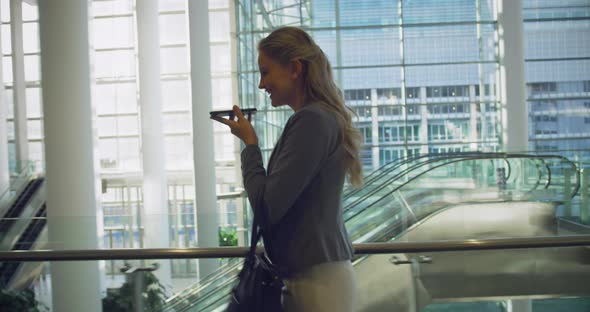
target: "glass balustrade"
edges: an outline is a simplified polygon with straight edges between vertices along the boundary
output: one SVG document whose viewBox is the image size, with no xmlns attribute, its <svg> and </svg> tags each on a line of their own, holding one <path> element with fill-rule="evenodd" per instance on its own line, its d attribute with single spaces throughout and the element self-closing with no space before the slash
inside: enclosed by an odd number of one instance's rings
<svg viewBox="0 0 590 312">
<path fill-rule="evenodd" d="M 357 277 L 357 306 L 355 311 L 363 312 L 382 311 L 412 311 L 435 312 L 478 311 L 489 312 L 498 311 L 513 312 L 517 311 L 550 312 L 556 311 L 585 312 L 590 308 L 590 287 L 587 282 L 590 277 L 590 266 L 587 260 L 589 255 L 588 246 L 571 247 L 521 248 L 485 250 L 437 251 L 414 253 L 383 253 L 359 255 L 354 264 Z M 103 277 L 98 281 L 83 280 L 84 276 L 69 279 L 69 283 L 84 283 L 85 287 L 93 283 L 104 289 L 96 299 L 101 301 L 102 311 L 132 311 L 139 303 L 148 311 L 223 311 L 228 299 L 227 292 L 233 286 L 233 282 L 222 277 L 228 272 L 219 272 L 202 280 L 194 290 L 197 295 L 189 300 L 177 300 L 173 306 L 169 301 L 175 296 L 170 285 L 170 275 L 165 266 L 154 264 L 167 262 L 172 259 L 125 260 L 118 269 L 121 274 Z M 35 299 L 28 299 L 39 307 L 53 307 L 52 295 L 65 296 L 67 302 L 74 300 L 62 292 L 52 294 L 52 266 L 58 265 L 67 272 L 68 265 L 74 266 L 78 263 L 84 263 L 86 270 L 103 272 L 104 261 L 88 261 L 79 262 L 61 261 L 25 262 L 23 270 L 36 277 L 23 280 L 15 289 L 31 289 Z M 16 297 L 19 292 L 3 289 L 2 297 Z M 9 310 L 11 302 L 3 299 L 0 304 L 0 308 Z M 436 241 L 430 241 L 432 246 L 436 246 Z M 240 270 L 238 265 L 233 270 Z"/>
<path fill-rule="evenodd" d="M 425 312 L 488 311 L 530 311 L 534 312 L 573 311 L 579 312 L 587 311 L 590 306 L 590 287 L 587 282 L 590 271 L 590 267 L 581 260 L 588 256 L 587 247 L 565 247 L 561 248 L 520 249 L 435 252 L 416 254 L 391 254 L 369 255 L 357 260 L 355 267 L 357 275 L 357 294 L 358 302 L 357 311 L 421 311 Z"/>
<path fill-rule="evenodd" d="M 400 241 L 411 242 L 464 239 L 480 239 L 504 237 L 529 237 L 578 234 L 579 228 L 567 227 L 565 221 L 582 221 L 588 210 L 588 175 L 585 167 L 561 157 L 532 154 L 465 153 L 457 154 L 418 156 L 404 159 L 397 163 L 386 166 L 367 178 L 370 183 L 360 190 L 348 190 L 343 197 L 346 226 L 355 243 Z M 197 280 L 198 262 L 193 259 L 161 260 L 162 268 L 171 272 L 170 292 L 163 309 L 165 311 L 219 311 L 225 302 L 241 266 L 241 258 L 219 259 L 219 269 L 209 275 Z M 182 215 L 152 215 L 144 221 L 133 215 L 104 215 L 105 229 L 96 243 L 106 248 L 197 247 L 180 243 L 192 240 L 190 230 L 182 227 Z M 101 269 L 108 280 L 121 284 L 126 276 L 120 269 L 127 265 L 140 266 L 146 261 L 109 260 L 101 262 Z M 81 234 L 90 227 L 97 227 L 96 217 L 88 217 L 74 222 L 75 217 L 65 217 L 63 222 L 55 221 L 55 228 L 79 224 Z M 62 249 L 64 242 L 51 241 L 46 233 L 28 242 L 31 249 Z M 39 272 L 19 264 L 11 275 L 11 284 L 23 280 L 22 272 Z M 427 311 L 439 311 L 446 304 L 456 304 L 436 300 L 421 307 Z M 379 255 L 356 257 L 355 264 L 359 277 L 365 262 Z M 477 306 L 487 303 L 501 302 L 478 297 L 473 303 Z M 169 236 L 168 245 L 159 245 L 167 231 Z M 30 223 L 45 217 L 36 217 L 29 220 L 24 219 L 18 222 Z M 372 287 L 384 287 L 380 284 L 371 283 Z M 244 229 L 248 227 L 248 220 L 244 220 Z M 572 294 L 558 294 L 558 298 Z M 169 220 L 167 226 L 162 220 Z M 480 253 L 479 259 L 485 259 Z M 582 269 L 575 272 L 583 273 Z"/>
<path fill-rule="evenodd" d="M 564 158 L 535 155 L 517 155 L 472 153 L 465 155 L 445 155 L 441 157 L 415 157 L 410 161 L 391 166 L 389 170 L 383 170 L 373 178 L 387 181 L 396 175 L 403 178 L 393 179 L 396 183 L 385 183 L 364 189 L 353 196 L 344 199 L 346 226 L 354 242 L 383 242 L 399 239 L 406 241 L 432 239 L 433 235 L 421 238 L 413 233 L 424 224 L 433 223 L 429 219 L 442 218 L 446 220 L 450 211 L 462 211 L 469 209 L 476 213 L 475 218 L 496 215 L 496 223 L 504 222 L 504 228 L 510 229 L 513 225 L 520 229 L 525 228 L 508 222 L 516 209 L 520 209 L 521 217 L 525 220 L 532 216 L 537 217 L 544 223 L 555 219 L 555 211 L 564 201 L 572 196 L 579 179 L 575 174 L 564 177 L 565 170 L 576 171 L 576 166 Z M 228 283 L 221 289 L 217 289 L 213 298 L 202 300 L 184 299 L 197 305 L 220 300 L 219 292 L 227 295 L 232 283 Z M 453 227 L 460 229 L 473 227 L 469 218 L 459 218 L 455 214 Z M 528 229 L 533 232 L 554 234 L 556 230 L 542 229 Z M 454 238 L 470 237 L 470 231 L 454 233 Z M 511 236 L 505 232 L 490 230 L 498 237 Z M 540 211 L 538 216 L 531 214 L 529 209 Z M 526 231 L 514 235 L 528 235 Z M 181 300 L 173 298 L 172 303 Z M 566 183 L 573 187 L 565 188 Z"/>
<path fill-rule="evenodd" d="M 20 166 L 21 169 L 16 172 L 17 173 L 11 175 L 10 180 L 10 185 L 7 189 L 0 190 L 0 217 L 2 217 L 14 202 L 18 196 L 23 190 L 31 180 L 33 171 L 33 162 L 27 162 Z"/>
</svg>

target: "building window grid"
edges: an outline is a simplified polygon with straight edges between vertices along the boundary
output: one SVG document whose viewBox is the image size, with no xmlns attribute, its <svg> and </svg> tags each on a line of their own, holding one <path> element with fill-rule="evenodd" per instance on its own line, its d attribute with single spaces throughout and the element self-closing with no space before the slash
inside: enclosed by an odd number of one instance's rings
<svg viewBox="0 0 590 312">
<path fill-rule="evenodd" d="M 588 52 L 586 39 L 590 32 L 590 24 L 584 18 L 589 16 L 590 6 L 549 5 L 531 2 L 523 11 L 526 43 L 528 48 L 525 52 L 525 64 L 529 80 L 526 87 L 529 107 L 529 127 L 530 131 L 529 140 L 531 148 L 547 151 L 587 148 L 588 144 L 590 127 L 583 116 L 588 114 L 584 101 L 590 100 L 590 82 L 586 73 L 577 73 L 578 70 L 586 67 Z"/>
<path fill-rule="evenodd" d="M 379 118 L 379 124 L 388 120 L 395 120 L 399 119 L 398 123 L 407 124 L 419 120 L 421 115 L 426 113 L 429 106 L 423 107 L 423 96 L 429 105 L 431 101 L 425 94 L 421 96 L 421 87 L 411 85 L 406 87 L 404 79 L 402 79 L 402 87 L 405 91 L 401 93 L 401 88 L 392 87 L 388 88 L 376 87 L 377 99 L 371 99 L 370 89 L 350 89 L 344 88 L 343 92 L 347 104 L 353 107 L 354 111 L 359 115 L 358 122 L 363 122 L 370 118 Z M 473 113 L 469 104 L 456 104 L 449 107 L 459 115 L 463 111 L 465 115 L 460 117 L 465 118 L 472 114 L 477 113 L 479 118 L 486 118 L 490 115 L 498 113 L 497 104 L 495 97 L 495 84 L 485 81 L 475 84 L 476 94 L 475 102 L 477 111 Z M 446 99 L 456 101 L 465 101 L 470 102 L 469 86 L 463 85 L 448 85 L 439 87 L 442 97 L 435 100 Z M 238 22 L 238 27 L 242 26 L 239 30 L 239 41 L 255 44 L 257 31 L 266 29 L 264 24 L 256 21 L 247 25 Z M 404 13 L 398 8 L 390 12 L 396 16 L 397 26 L 385 25 L 381 26 L 383 30 L 398 29 L 401 35 L 396 38 L 403 49 L 403 32 L 408 29 L 400 15 Z M 367 31 L 362 28 L 367 25 L 350 25 L 344 30 L 338 25 L 333 25 L 329 28 L 338 43 L 338 36 L 351 31 Z M 343 67 L 342 61 L 335 52 L 335 55 L 330 55 L 336 78 L 340 77 Z M 373 68 L 393 66 L 403 72 L 407 69 L 401 54 L 401 59 L 400 63 L 380 64 Z M 497 57 L 490 59 L 486 56 L 490 53 L 485 52 L 473 63 L 488 62 L 497 62 Z M 490 37 L 497 28 L 495 19 L 490 19 L 486 14 L 486 22 L 491 30 Z M 250 10 L 240 10 L 240 19 L 243 20 L 255 10 L 250 6 Z M 499 141 L 497 137 L 493 140 L 485 140 L 481 138 L 475 142 L 496 142 L 491 145 L 498 144 Z M 479 85 L 484 86 L 485 90 L 483 98 L 479 96 Z M 411 142 L 415 139 L 411 137 L 403 140 L 404 145 Z M 364 68 L 369 69 L 372 67 L 365 67 L 362 62 L 353 68 Z M 375 102 L 377 106 L 377 116 L 372 115 Z M 313 25 L 307 27 L 314 35 L 314 29 Z M 486 46 L 495 42 L 489 40 L 484 42 Z M 238 1 L 241 8 L 245 8 L 243 1 Z M 445 62 L 437 61 L 437 65 L 445 65 Z M 500 135 L 496 130 L 490 134 Z M 439 105 L 436 109 L 445 110 Z M 248 96 L 241 94 L 243 100 Z M 411 25 L 415 28 L 420 23 Z M 318 36 L 325 31 L 318 31 Z M 380 135 L 380 142 L 385 139 Z M 408 19 L 408 23 L 416 21 Z M 486 109 L 482 114 L 478 111 Z M 487 34 L 482 31 L 482 37 Z M 271 144 L 276 140 L 270 140 Z M 319 14 L 317 9 L 314 13 Z M 416 66 L 421 64 L 410 64 Z M 246 47 L 251 46 L 246 43 Z M 379 134 L 384 134 L 383 130 Z M 490 146 L 494 150 L 496 147 Z M 244 56 L 243 52 L 239 54 Z M 367 156 L 372 157 L 372 154 Z"/>
<path fill-rule="evenodd" d="M 25 102 L 27 105 L 27 128 L 30 130 L 32 125 L 39 124 L 39 127 L 32 126 L 39 131 L 34 131 L 34 134 L 27 132 L 27 143 L 29 146 L 29 160 L 31 163 L 33 171 L 38 173 L 44 170 L 43 117 L 41 106 L 41 97 L 31 96 L 31 90 L 40 89 L 40 49 L 38 31 L 38 21 L 37 6 L 22 1 L 22 34 L 24 70 L 24 85 L 22 86 L 25 90 Z M 2 0 L 2 19 L 0 24 L 2 29 L 2 59 L 4 72 L 2 74 L 4 78 L 4 86 L 6 90 L 12 90 L 14 87 L 12 63 L 13 54 L 12 45 L 12 28 L 10 14 L 10 0 Z M 16 143 L 14 137 L 8 139 L 8 143 L 14 147 L 9 149 L 9 171 L 13 174 L 17 172 L 16 154 L 10 151 L 14 150 Z M 14 124 L 13 105 L 14 101 L 9 101 L 9 105 L 7 122 Z M 34 107 L 36 114 L 31 112 L 29 107 Z M 12 92 L 5 96 L 13 97 Z"/>
</svg>

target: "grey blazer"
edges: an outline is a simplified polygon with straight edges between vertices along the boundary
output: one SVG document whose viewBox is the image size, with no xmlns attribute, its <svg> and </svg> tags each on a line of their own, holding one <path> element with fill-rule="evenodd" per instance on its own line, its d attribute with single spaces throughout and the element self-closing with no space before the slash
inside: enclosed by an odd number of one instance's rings
<svg viewBox="0 0 590 312">
<path fill-rule="evenodd" d="M 289 118 L 270 158 L 267 171 L 263 168 L 261 151 L 257 145 L 247 145 L 241 154 L 244 185 L 252 207 L 259 207 L 255 213 L 263 213 L 271 227 L 263 229 L 264 235 L 273 242 L 267 251 L 272 261 L 285 271 L 288 276 L 320 263 L 352 259 L 352 246 L 343 223 L 341 197 L 345 176 L 345 169 L 343 165 L 344 152 L 341 131 L 334 114 L 315 104 L 308 104 Z"/>
</svg>

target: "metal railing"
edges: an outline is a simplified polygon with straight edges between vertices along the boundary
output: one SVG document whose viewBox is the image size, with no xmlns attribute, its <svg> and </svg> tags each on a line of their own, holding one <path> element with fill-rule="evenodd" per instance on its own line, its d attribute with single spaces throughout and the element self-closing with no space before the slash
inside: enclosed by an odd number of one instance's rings
<svg viewBox="0 0 590 312">
<path fill-rule="evenodd" d="M 54 250 L 10 251 L 0 252 L 0 262 L 13 261 L 25 262 L 38 261 L 73 261 L 106 260 L 155 259 L 212 258 L 229 258 L 244 257 L 248 251 L 249 247 L 215 247 L 211 248 L 166 248 L 144 249 L 124 249 Z M 472 239 L 448 241 L 410 242 L 366 243 L 353 245 L 355 254 L 383 254 L 464 251 L 541 248 L 586 246 L 590 247 L 590 235 L 570 235 L 566 236 L 556 236 L 521 238 L 479 239 Z M 259 247 L 260 252 L 264 249 Z"/>
</svg>

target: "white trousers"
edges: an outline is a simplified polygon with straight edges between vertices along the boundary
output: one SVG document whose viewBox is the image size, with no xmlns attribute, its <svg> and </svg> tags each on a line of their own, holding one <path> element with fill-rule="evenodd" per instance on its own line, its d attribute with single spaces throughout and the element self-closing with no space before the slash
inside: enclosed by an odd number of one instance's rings
<svg viewBox="0 0 590 312">
<path fill-rule="evenodd" d="M 350 260 L 345 261 L 324 263 L 316 265 L 293 277 L 284 281 L 284 286 L 282 292 L 282 301 L 285 312 L 333 312 L 354 312 L 356 291 L 355 286 L 355 273 Z"/>
</svg>

